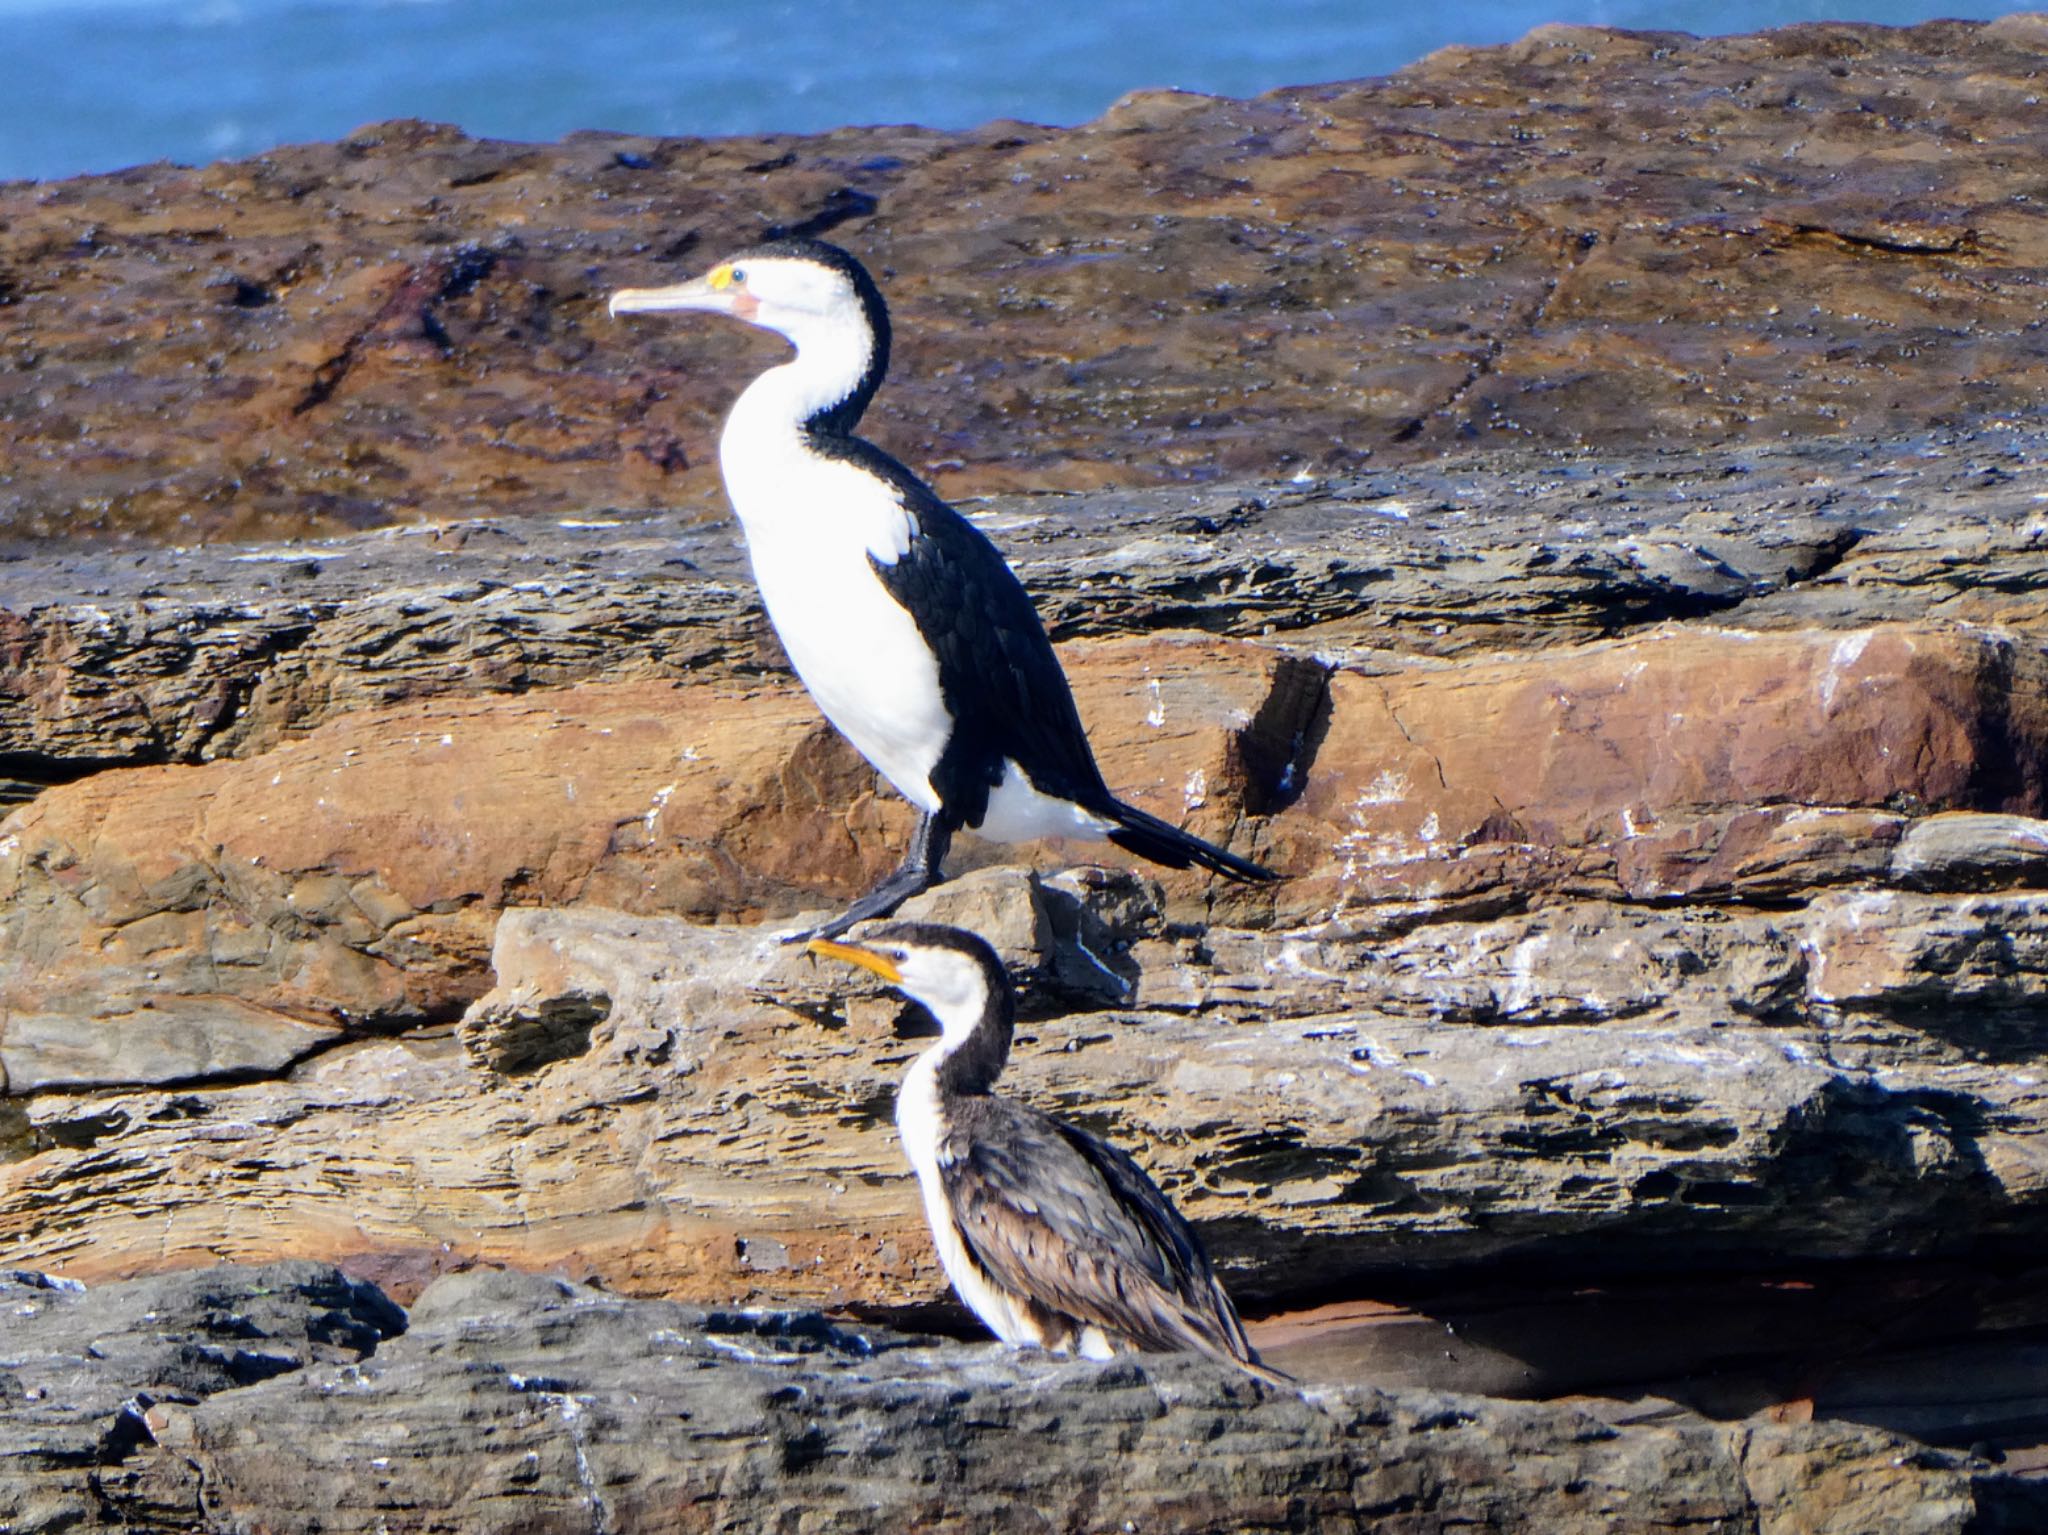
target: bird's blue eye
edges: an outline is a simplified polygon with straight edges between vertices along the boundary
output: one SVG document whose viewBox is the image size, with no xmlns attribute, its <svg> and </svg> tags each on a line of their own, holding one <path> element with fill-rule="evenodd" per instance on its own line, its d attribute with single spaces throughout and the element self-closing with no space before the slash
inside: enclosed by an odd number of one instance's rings
<svg viewBox="0 0 2048 1535">
<path fill-rule="evenodd" d="M 736 284 L 743 284 L 746 280 L 746 273 L 744 268 L 735 267 L 730 270 L 730 280 Z"/>
</svg>

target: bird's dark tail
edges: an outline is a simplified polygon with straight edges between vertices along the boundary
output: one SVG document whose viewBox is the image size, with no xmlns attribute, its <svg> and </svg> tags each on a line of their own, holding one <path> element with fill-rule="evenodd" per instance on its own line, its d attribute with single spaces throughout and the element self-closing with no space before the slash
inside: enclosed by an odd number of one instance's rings
<svg viewBox="0 0 2048 1535">
<path fill-rule="evenodd" d="M 1260 883 L 1278 880 L 1283 876 L 1208 842 L 1124 802 L 1112 799 L 1105 807 L 1089 807 L 1117 823 L 1107 834 L 1110 841 L 1157 864 L 1178 869 L 1196 865 L 1244 882 Z"/>
</svg>

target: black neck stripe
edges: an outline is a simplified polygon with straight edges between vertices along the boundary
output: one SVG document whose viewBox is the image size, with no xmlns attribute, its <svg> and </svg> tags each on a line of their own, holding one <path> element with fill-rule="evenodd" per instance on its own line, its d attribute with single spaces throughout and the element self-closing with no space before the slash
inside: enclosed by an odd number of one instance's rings
<svg viewBox="0 0 2048 1535">
<path fill-rule="evenodd" d="M 806 261 L 828 268 L 849 280 L 874 341 L 866 368 L 846 398 L 813 414 L 801 424 L 807 434 L 839 438 L 851 433 L 879 388 L 888 368 L 891 346 L 891 327 L 882 293 L 864 266 L 848 252 L 827 242 L 799 238 L 765 242 L 727 259 L 742 267 L 749 258 L 773 258 Z"/>
</svg>

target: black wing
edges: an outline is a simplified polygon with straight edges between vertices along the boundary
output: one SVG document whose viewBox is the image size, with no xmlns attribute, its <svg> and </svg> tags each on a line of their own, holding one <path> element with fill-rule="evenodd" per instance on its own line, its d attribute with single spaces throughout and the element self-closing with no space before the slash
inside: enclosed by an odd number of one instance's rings
<svg viewBox="0 0 2048 1535">
<path fill-rule="evenodd" d="M 954 1104 L 953 1162 L 941 1162 L 941 1175 L 962 1236 L 972 1254 L 1001 1286 L 1144 1348 L 1197 1351 L 1273 1379 L 1259 1364 L 1233 1306 L 1192 1230 L 1134 1160 L 1096 1137 L 1007 1100 L 991 1098 Z"/>
<path fill-rule="evenodd" d="M 989 793 L 1002 777 L 1004 758 L 1014 759 L 1041 792 L 1095 809 L 1111 804 L 1064 674 L 1030 598 L 994 544 L 901 464 L 864 440 L 849 437 L 813 444 L 820 450 L 846 457 L 895 486 L 919 526 L 905 555 L 892 564 L 873 563 L 881 582 L 913 618 L 938 659 L 941 686 L 955 721 L 954 734 L 931 776 L 934 790 L 971 826 L 983 820 Z"/>
<path fill-rule="evenodd" d="M 1103 781 L 1061 666 L 1027 593 L 994 544 L 897 461 L 860 438 L 820 435 L 812 441 L 816 450 L 849 459 L 890 483 L 919 525 L 906 553 L 893 564 L 872 563 L 884 586 L 911 616 L 938 658 L 941 688 L 955 719 L 953 735 L 929 777 L 942 802 L 968 826 L 979 826 L 1006 757 L 1015 760 L 1038 791 L 1071 802 L 1115 824 L 1109 840 L 1169 868 L 1203 867 L 1235 879 L 1260 883 L 1278 878 L 1273 872 L 1116 798 Z"/>
</svg>

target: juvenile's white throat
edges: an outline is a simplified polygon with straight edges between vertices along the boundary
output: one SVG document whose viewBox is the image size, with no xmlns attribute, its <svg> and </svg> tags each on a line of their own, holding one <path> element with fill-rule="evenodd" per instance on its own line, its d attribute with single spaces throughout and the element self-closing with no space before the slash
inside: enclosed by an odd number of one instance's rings
<svg viewBox="0 0 2048 1535">
<path fill-rule="evenodd" d="M 964 1044 L 976 1032 L 989 1008 L 990 994 L 988 982 L 979 965 L 963 953 L 945 949 L 912 950 L 899 961 L 902 977 L 899 988 L 923 1005 L 941 1027 L 941 1039 L 931 1052 L 943 1057 Z"/>
</svg>

